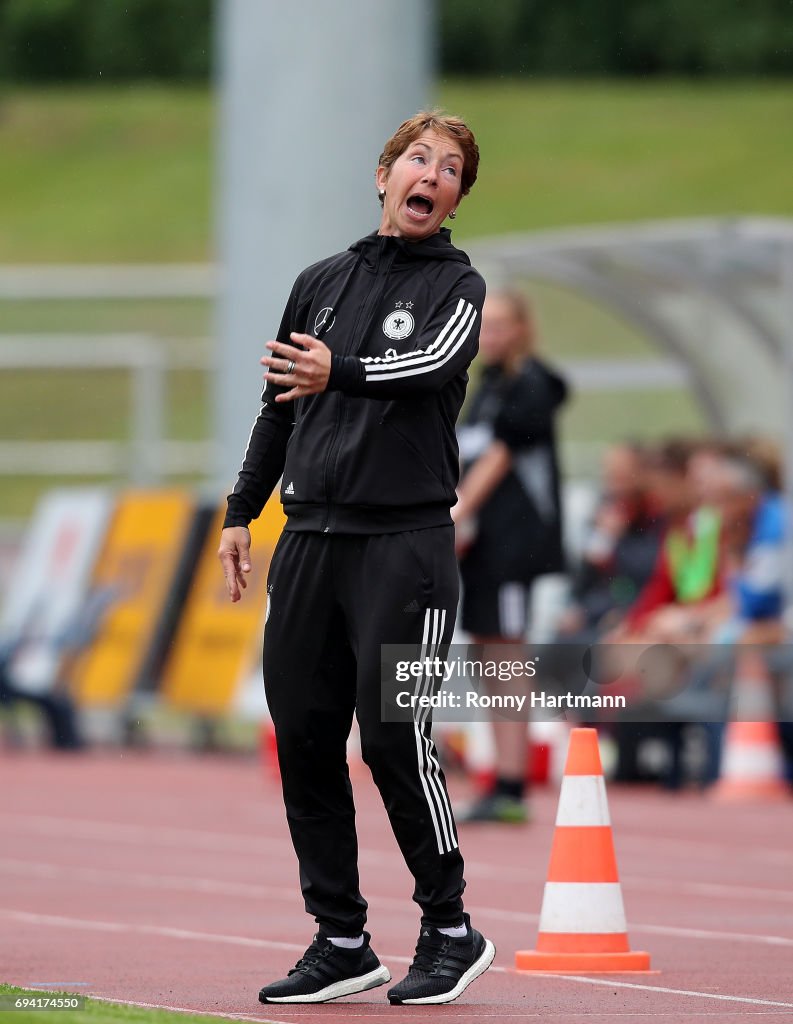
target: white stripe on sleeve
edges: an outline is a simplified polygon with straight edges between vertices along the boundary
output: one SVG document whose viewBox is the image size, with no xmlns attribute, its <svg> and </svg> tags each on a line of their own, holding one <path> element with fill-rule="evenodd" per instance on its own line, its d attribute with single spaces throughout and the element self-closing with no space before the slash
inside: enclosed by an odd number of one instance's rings
<svg viewBox="0 0 793 1024">
<path fill-rule="evenodd" d="M 392 380 L 432 372 L 450 360 L 465 342 L 478 315 L 474 306 L 461 298 L 455 311 L 443 327 L 434 341 L 424 349 L 418 349 L 389 360 L 367 357 L 362 358 L 367 380 Z"/>
</svg>

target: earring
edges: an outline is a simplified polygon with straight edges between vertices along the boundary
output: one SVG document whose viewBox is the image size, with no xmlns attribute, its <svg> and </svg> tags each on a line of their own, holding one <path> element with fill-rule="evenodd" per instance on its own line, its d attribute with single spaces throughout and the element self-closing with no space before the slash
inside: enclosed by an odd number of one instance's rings
<svg viewBox="0 0 793 1024">
<path fill-rule="evenodd" d="M 385 196 L 386 195 L 385 190 L 379 190 L 378 193 L 378 198 L 381 202 L 384 200 Z"/>
<path fill-rule="evenodd" d="M 449 218 L 451 219 L 455 219 L 456 217 L 456 212 L 457 211 L 453 210 L 449 213 Z"/>
</svg>

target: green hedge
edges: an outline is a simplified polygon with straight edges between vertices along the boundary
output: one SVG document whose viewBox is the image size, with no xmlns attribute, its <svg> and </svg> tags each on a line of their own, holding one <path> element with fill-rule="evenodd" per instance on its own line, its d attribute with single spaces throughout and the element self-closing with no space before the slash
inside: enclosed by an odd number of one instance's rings
<svg viewBox="0 0 793 1024">
<path fill-rule="evenodd" d="M 793 73 L 793 0 L 509 0 L 435 0 L 439 19 L 440 64 L 443 71 L 454 74 L 564 76 L 675 74 L 705 75 Z M 95 81 L 151 78 L 206 79 L 210 69 L 213 0 L 0 0 L 0 78 L 21 81 L 68 80 Z M 323 0 L 332 16 L 333 5 L 347 0 Z"/>
<path fill-rule="evenodd" d="M 74 80 L 89 81 L 153 79 L 204 79 L 208 76 L 211 54 L 211 26 L 212 0 L 0 0 L 0 73 L 4 78 L 20 81 Z"/>
<path fill-rule="evenodd" d="M 766 74 L 783 75 L 793 72 L 793 0 L 554 0 L 439 0 L 442 69 L 455 74 L 534 74 L 539 76 L 672 74 L 679 75 Z"/>
</svg>

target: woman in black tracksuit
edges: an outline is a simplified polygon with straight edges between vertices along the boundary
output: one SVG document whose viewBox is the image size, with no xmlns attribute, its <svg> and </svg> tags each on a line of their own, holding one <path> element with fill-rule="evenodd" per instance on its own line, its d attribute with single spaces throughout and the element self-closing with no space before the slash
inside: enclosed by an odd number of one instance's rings
<svg viewBox="0 0 793 1024">
<path fill-rule="evenodd" d="M 219 552 L 231 599 L 238 600 L 250 568 L 248 523 L 259 514 L 279 478 L 287 522 L 270 565 L 264 661 L 265 692 L 275 728 L 287 818 L 298 859 L 305 904 L 320 930 L 293 972 L 260 991 L 261 1002 L 320 1002 L 383 984 L 391 976 L 372 951 L 364 928 L 367 905 L 359 890 L 353 801 L 345 755 L 353 714 L 358 716 L 363 756 L 382 795 L 397 841 L 415 880 L 414 898 L 422 910 L 420 938 L 409 974 L 387 993 L 391 1003 L 442 1003 L 454 999 L 492 962 L 494 946 L 471 927 L 462 907 L 463 865 L 445 783 L 426 717 L 384 724 L 381 711 L 381 644 L 407 644 L 416 658 L 442 656 L 452 633 L 459 591 L 449 506 L 454 505 L 459 463 L 454 426 L 464 397 L 469 364 L 476 353 L 485 283 L 441 226 L 475 182 L 479 154 L 471 131 L 460 119 L 422 112 L 403 124 L 386 145 L 375 176 L 383 211 L 379 230 L 300 274 L 292 290 L 276 340 L 268 344 L 263 402 L 228 509 Z M 432 680 L 420 679 L 415 693 L 428 692 Z"/>
<path fill-rule="evenodd" d="M 459 434 L 463 473 L 453 517 L 458 525 L 458 548 L 463 586 L 462 626 L 477 644 L 503 649 L 492 656 L 510 660 L 508 645 L 525 642 L 532 586 L 539 576 L 564 571 L 559 469 L 556 446 L 556 420 L 569 392 L 565 380 L 536 354 L 537 334 L 533 313 L 523 294 L 508 288 L 489 294 L 483 313 L 480 356 L 485 365 Z M 491 790 L 456 815 L 460 823 L 490 821 L 519 824 L 529 820 L 529 808 L 525 800 L 528 724 L 524 718 L 493 718 L 495 777 Z M 525 680 L 514 679 L 508 687 L 513 693 L 527 692 Z M 504 692 L 504 682 L 483 681 L 486 688 Z"/>
</svg>

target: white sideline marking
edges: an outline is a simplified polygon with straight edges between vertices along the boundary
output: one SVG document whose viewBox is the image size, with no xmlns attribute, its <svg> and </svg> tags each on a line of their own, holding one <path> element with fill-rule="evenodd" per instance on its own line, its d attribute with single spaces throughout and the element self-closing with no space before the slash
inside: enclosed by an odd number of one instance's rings
<svg viewBox="0 0 793 1024">
<path fill-rule="evenodd" d="M 249 947 L 274 949 L 301 953 L 305 951 L 305 945 L 243 936 L 226 935 L 218 933 L 206 933 L 169 927 L 119 922 L 71 918 L 57 915 L 46 915 L 0 908 L 0 915 L 21 923 L 40 924 L 66 928 L 119 933 L 128 932 L 198 941 L 205 941 Z"/>
<path fill-rule="evenodd" d="M 290 848 L 287 839 L 268 839 L 260 835 L 218 833 L 201 830 L 107 822 L 79 819 L 66 819 L 53 816 L 21 815 L 7 814 L 3 820 L 14 825 L 9 834 L 19 834 L 23 828 L 35 834 L 64 836 L 73 839 L 89 839 L 93 841 L 116 842 L 148 846 L 187 847 L 191 850 L 200 849 L 218 850 L 256 856 L 269 852 L 282 853 Z M 466 873 L 468 877 L 479 877 L 522 883 L 526 881 L 526 871 L 512 871 L 482 862 L 466 861 Z M 395 853 L 361 847 L 359 851 L 359 861 L 382 867 L 383 863 L 402 866 L 405 862 Z"/>
<path fill-rule="evenodd" d="M 0 870 L 27 876 L 59 878 L 64 877 L 98 883 L 106 880 L 116 886 L 130 883 L 143 888 L 195 892 L 224 896 L 239 896 L 293 902 L 294 896 L 291 890 L 279 887 L 229 882 L 204 878 L 187 879 L 180 876 L 154 875 L 145 873 L 120 871 L 109 869 L 69 867 L 39 862 L 30 862 L 0 858 Z M 720 931 L 638 923 L 631 923 L 628 927 L 629 934 L 655 934 L 695 940 L 732 941 L 780 947 L 793 947 L 793 937 Z M 478 905 L 477 914 L 497 920 L 534 924 L 540 920 L 541 915 Z M 403 900 L 374 894 L 377 904 L 401 912 L 412 914 L 414 909 Z"/>
<path fill-rule="evenodd" d="M 793 902 L 793 890 L 770 889 L 725 883 L 699 882 L 695 881 L 681 882 L 671 879 L 658 879 L 628 874 L 622 875 L 622 881 L 633 889 L 654 892 L 670 892 L 716 898 L 743 899 L 754 901 L 761 899 L 767 899 L 774 902 Z"/>
<path fill-rule="evenodd" d="M 283 886 L 269 886 L 256 883 L 240 883 L 201 877 L 192 878 L 99 868 L 82 868 L 39 862 L 27 862 L 0 857 L 0 873 L 55 879 L 64 878 L 91 883 L 155 889 L 178 892 L 195 892 L 226 897 L 232 896 L 294 902 L 295 897 L 293 891 Z M 413 914 L 413 909 L 404 899 L 384 896 L 376 896 L 377 904 Z"/>
<path fill-rule="evenodd" d="M 776 903 L 793 903 L 793 889 L 770 889 L 711 882 L 681 882 L 675 879 L 662 879 L 650 878 L 629 872 L 620 872 L 622 884 L 634 891 L 640 889 L 646 892 L 673 892 L 677 894 L 708 897 L 751 900 L 766 899 Z M 532 872 L 525 870 L 513 873 L 476 861 L 465 861 L 466 874 L 471 878 L 482 877 L 525 883 L 529 880 L 545 881 L 545 871 Z M 231 896 L 235 895 L 235 889 L 241 895 L 267 895 L 266 887 L 241 883 L 216 882 L 210 879 L 202 879 L 193 889 L 204 888 L 208 893 L 215 887 L 217 892 Z M 363 849 L 360 854 L 362 862 L 372 861 L 382 865 L 383 859 L 392 859 L 394 863 L 402 863 L 395 855 L 391 858 L 377 851 Z M 0 857 L 0 869 L 5 865 L 12 871 L 16 865 L 31 866 L 31 861 Z M 138 872 L 117 872 L 118 879 L 169 878 L 168 876 L 145 876 Z M 58 869 L 59 865 L 39 864 L 41 871 Z M 277 840 L 260 840 L 268 846 L 278 844 Z M 250 844 L 246 843 L 244 852 L 251 853 Z M 272 892 L 276 897 L 282 890 L 273 888 Z M 528 920 L 538 920 L 538 914 L 532 914 Z M 120 825 L 123 830 L 135 826 Z M 279 850 L 284 849 L 284 844 L 279 844 Z M 109 837 L 90 836 L 93 839 Z M 402 906 L 405 901 L 395 901 Z M 224 840 L 235 837 L 219 837 Z M 91 823 L 102 827 L 100 822 Z M 179 876 L 177 882 L 185 881 Z"/>
<path fill-rule="evenodd" d="M 86 930 L 124 932 L 252 947 L 303 952 L 304 946 L 272 940 L 203 932 L 159 926 L 128 924 L 121 922 L 108 922 L 31 913 L 0 908 L 0 916 L 23 923 Z M 500 967 L 490 967 L 491 971 L 522 977 L 534 978 L 538 976 L 600 986 L 613 987 L 718 1000 L 728 1002 L 793 1009 L 793 1003 L 672 988 L 561 974 L 546 974 L 538 972 L 519 972 L 512 968 Z M 384 954 L 381 959 L 393 962 L 409 964 L 413 960 L 408 957 Z"/>
<path fill-rule="evenodd" d="M 698 839 L 690 839 L 682 837 L 654 836 L 652 840 L 653 852 L 657 853 L 664 850 L 668 853 L 689 856 L 717 857 L 723 854 L 724 848 L 722 844 Z M 767 863 L 788 864 L 793 863 L 793 852 L 777 847 L 759 846 L 755 847 L 745 846 L 736 849 L 736 854 L 743 860 L 749 860 Z M 647 837 L 620 828 L 618 846 L 622 848 L 630 844 L 647 844 Z"/>
<path fill-rule="evenodd" d="M 293 1022 L 278 1021 L 269 1016 L 257 1017 L 240 1014 L 207 1011 L 196 1008 L 182 1007 L 116 998 L 94 993 L 86 993 L 87 998 L 114 1004 L 156 1009 L 240 1021 L 250 1021 L 256 1024 L 293 1024 Z M 484 1018 L 495 1018 L 544 1019 L 562 1017 L 569 1020 L 570 1015 L 569 1011 L 556 1012 L 552 1011 L 508 1013 L 461 1012 L 457 1010 L 454 1014 L 454 1019 L 469 1017 L 478 1020 Z M 589 1018 L 646 1017 L 648 1011 L 594 1011 L 588 1010 L 585 1015 Z M 345 1013 L 345 1018 L 379 1019 L 386 1016 L 391 1017 L 396 1016 L 395 1011 L 384 1007 L 382 1011 L 361 1013 L 349 1012 Z M 771 1016 L 782 1015 L 783 1010 L 741 1011 L 741 1016 Z M 679 1020 L 679 1011 L 654 1011 L 651 1016 L 659 1018 L 673 1016 Z M 712 1018 L 712 1014 L 708 1012 L 690 1012 L 686 1014 L 687 1019 L 700 1016 Z M 30 986 L 23 986 L 32 991 L 48 992 L 49 989 Z M 343 1007 L 352 1009 L 356 1004 L 347 1002 Z"/>
<path fill-rule="evenodd" d="M 204 830 L 69 818 L 43 815 L 6 814 L 3 821 L 14 824 L 9 836 L 24 829 L 41 834 L 56 835 L 100 841 L 172 847 L 185 846 L 255 855 L 269 851 L 283 852 L 288 847 L 288 840 L 269 839 L 258 834 L 228 834 Z M 524 884 L 528 878 L 543 882 L 546 877 L 545 870 L 533 874 L 525 869 L 511 871 L 485 862 L 466 861 L 467 877 L 493 878 L 506 882 L 512 881 Z M 701 854 L 723 853 L 723 846 L 693 840 L 656 837 L 652 840 L 654 848 L 662 844 Z M 783 865 L 793 862 L 793 853 L 782 849 L 754 848 L 739 851 L 741 858 Z M 402 858 L 387 851 L 363 848 L 359 850 L 360 863 L 403 865 Z M 689 891 L 693 894 L 703 894 L 706 887 L 716 890 L 717 886 L 706 883 L 679 883 L 675 881 L 667 883 L 677 892 Z M 621 876 L 622 884 L 645 884 L 648 880 L 651 887 L 663 887 L 663 880 L 645 878 L 627 873 Z M 765 894 L 776 901 L 778 891 L 737 887 L 735 892 L 755 893 L 759 899 Z M 618 847 L 625 845 L 626 836 L 621 832 Z M 793 893 L 787 892 L 784 898 L 793 901 Z M 627 840 L 639 840 L 637 836 L 628 835 Z"/>
<path fill-rule="evenodd" d="M 753 1005 L 769 1006 L 793 1009 L 793 1003 L 749 997 L 736 996 L 714 993 L 677 989 L 661 986 L 644 985 L 636 983 L 613 981 L 605 979 L 596 979 L 584 976 L 568 975 L 544 974 L 543 977 L 557 977 L 572 981 L 599 986 L 603 986 L 645 991 L 655 991 L 670 994 L 711 999 L 719 1001 L 735 1002 Z"/>
<path fill-rule="evenodd" d="M 261 1017 L 204 1010 L 197 1008 L 185 1007 L 131 1000 L 127 1000 L 95 993 L 84 993 L 86 998 L 113 1004 L 120 1005 L 157 1009 L 180 1013 L 242 1021 L 251 1021 L 257 1024 L 292 1024 L 292 1022 L 277 1021 L 269 1015 Z M 18 986 L 24 987 L 31 991 L 47 992 L 51 989 L 30 986 Z"/>
</svg>

